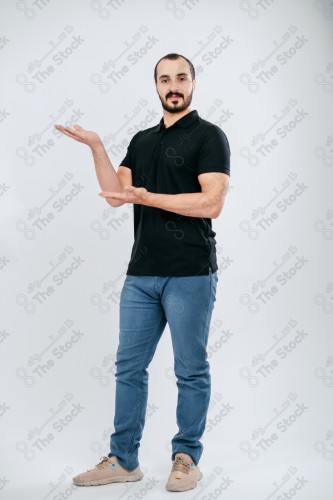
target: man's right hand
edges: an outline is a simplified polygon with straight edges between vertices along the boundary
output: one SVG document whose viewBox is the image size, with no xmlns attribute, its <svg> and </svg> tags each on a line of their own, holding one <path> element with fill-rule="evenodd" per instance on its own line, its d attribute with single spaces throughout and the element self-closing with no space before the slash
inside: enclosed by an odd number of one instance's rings
<svg viewBox="0 0 333 500">
<path fill-rule="evenodd" d="M 87 131 L 77 124 L 73 125 L 73 128 L 65 127 L 59 124 L 54 125 L 54 127 L 65 135 L 74 139 L 87 145 L 92 149 L 102 145 L 102 141 L 97 133 L 92 131 Z"/>
</svg>

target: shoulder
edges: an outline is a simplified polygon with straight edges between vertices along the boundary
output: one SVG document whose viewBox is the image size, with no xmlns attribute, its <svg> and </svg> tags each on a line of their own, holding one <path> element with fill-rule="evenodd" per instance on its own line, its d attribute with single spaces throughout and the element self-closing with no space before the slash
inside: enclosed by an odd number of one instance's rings
<svg viewBox="0 0 333 500">
<path fill-rule="evenodd" d="M 226 135 L 223 129 L 222 129 L 217 125 L 211 122 L 200 117 L 199 119 L 202 127 L 202 131 L 205 133 L 209 134 L 222 135 L 226 136 Z"/>
<path fill-rule="evenodd" d="M 150 127 L 149 128 L 137 131 L 132 137 L 130 141 L 130 144 L 135 146 L 140 140 L 145 139 L 151 136 L 152 133 L 154 133 L 154 129 L 155 131 L 157 125 Z"/>
<path fill-rule="evenodd" d="M 207 141 L 220 144 L 222 144 L 228 148 L 230 153 L 230 147 L 228 139 L 226 133 L 219 126 L 200 117 L 199 119 L 201 124 L 201 129 L 202 133 L 201 140 L 201 145 Z"/>
</svg>

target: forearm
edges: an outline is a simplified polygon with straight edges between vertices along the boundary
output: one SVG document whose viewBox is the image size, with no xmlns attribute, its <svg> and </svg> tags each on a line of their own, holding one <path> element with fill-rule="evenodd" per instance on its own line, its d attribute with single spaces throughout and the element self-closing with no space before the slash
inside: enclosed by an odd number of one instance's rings
<svg viewBox="0 0 333 500">
<path fill-rule="evenodd" d="M 199 192 L 197 193 L 185 193 L 172 195 L 166 194 L 149 193 L 147 197 L 145 198 L 143 203 L 144 205 L 162 209 L 182 215 L 194 217 L 215 218 L 219 215 L 222 207 L 219 207 L 215 200 L 210 197 L 207 193 Z"/>
<path fill-rule="evenodd" d="M 91 150 L 93 157 L 95 168 L 96 173 L 99 184 L 102 190 L 114 191 L 119 193 L 123 191 L 123 187 L 111 162 L 102 142 L 98 146 L 94 146 Z M 111 206 L 119 206 L 123 204 L 122 202 L 118 202 L 114 201 Z M 109 204 L 111 204 L 108 199 Z"/>
</svg>

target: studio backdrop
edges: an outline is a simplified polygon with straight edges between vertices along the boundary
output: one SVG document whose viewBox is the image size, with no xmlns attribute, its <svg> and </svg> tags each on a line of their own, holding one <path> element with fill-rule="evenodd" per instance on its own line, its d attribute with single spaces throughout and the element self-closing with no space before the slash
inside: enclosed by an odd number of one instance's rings
<svg viewBox="0 0 333 500">
<path fill-rule="evenodd" d="M 0 319 L 1 395 L 0 496 L 4 499 L 101 499 L 167 498 L 165 483 L 171 467 L 171 439 L 177 431 L 176 416 L 177 390 L 170 331 L 166 328 L 149 369 L 149 391 L 146 423 L 139 453 L 144 479 L 138 483 L 86 488 L 73 487 L 71 477 L 97 464 L 109 451 L 109 440 L 114 428 L 115 360 L 119 331 L 119 301 L 133 242 L 133 210 L 129 203 L 114 209 L 98 195 L 100 190 L 89 148 L 62 135 L 53 127 L 56 122 L 70 127 L 76 123 L 99 134 L 116 170 L 124 157 L 131 137 L 138 131 L 158 124 L 163 115 L 153 76 L 154 65 L 162 56 L 175 51 L 190 59 L 195 67 L 197 84 L 191 105 L 201 117 L 219 126 L 228 137 L 231 151 L 230 185 L 222 214 L 212 222 L 217 238 L 218 289 L 208 342 L 212 389 L 200 466 L 204 474 L 196 489 L 182 494 L 184 499 L 274 499 L 331 500 L 333 488 L 333 142 L 333 5 L 329 0 L 234 0 L 141 0 L 2 0 L 0 7 L 0 162 L 0 272 L 1 312 Z"/>
</svg>

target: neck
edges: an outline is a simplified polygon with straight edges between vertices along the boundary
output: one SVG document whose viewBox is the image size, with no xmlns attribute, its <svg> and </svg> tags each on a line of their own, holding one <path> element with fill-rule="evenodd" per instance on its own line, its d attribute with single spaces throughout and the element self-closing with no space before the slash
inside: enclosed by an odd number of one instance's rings
<svg viewBox="0 0 333 500">
<path fill-rule="evenodd" d="M 165 127 L 167 128 L 173 125 L 173 124 L 191 111 L 190 107 L 187 107 L 184 111 L 177 113 L 171 113 L 164 109 L 163 110 L 163 119 Z"/>
</svg>

